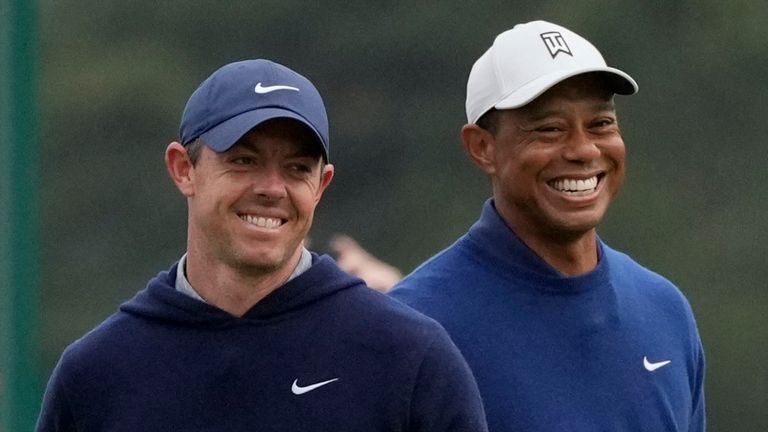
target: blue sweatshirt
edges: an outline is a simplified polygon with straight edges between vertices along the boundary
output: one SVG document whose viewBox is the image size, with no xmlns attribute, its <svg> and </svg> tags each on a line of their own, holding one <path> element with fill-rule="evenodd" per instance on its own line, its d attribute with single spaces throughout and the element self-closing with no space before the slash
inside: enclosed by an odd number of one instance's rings
<svg viewBox="0 0 768 432">
<path fill-rule="evenodd" d="M 576 277 L 564 277 L 521 242 L 502 220 L 490 199 L 485 205 L 481 217 L 462 238 L 408 275 L 390 294 L 442 323 L 466 358 L 476 378 L 485 406 L 490 432 L 521 431 L 648 431 L 704 431 L 704 356 L 690 306 L 678 289 L 665 279 L 599 242 L 600 262 L 592 272 Z"/>
<path fill-rule="evenodd" d="M 329 257 L 315 257 L 311 268 L 264 298 L 240 318 L 174 290 L 176 266 L 152 279 L 147 286 L 106 321 L 67 348 L 49 380 L 37 431 L 351 431 L 487 431 L 478 391 L 467 366 L 441 326 L 413 310 L 366 287 L 362 281 L 341 271 Z"/>
</svg>

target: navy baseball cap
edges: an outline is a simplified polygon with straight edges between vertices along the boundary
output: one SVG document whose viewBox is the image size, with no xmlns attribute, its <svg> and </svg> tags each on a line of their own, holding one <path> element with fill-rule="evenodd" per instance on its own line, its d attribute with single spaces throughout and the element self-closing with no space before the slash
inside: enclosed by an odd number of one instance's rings
<svg viewBox="0 0 768 432">
<path fill-rule="evenodd" d="M 255 59 L 236 62 L 225 65 L 209 76 L 193 93 L 187 103 L 182 116 L 180 128 L 181 143 L 186 146 L 201 137 L 208 147 L 217 152 L 224 152 L 251 129 L 265 121 L 276 118 L 290 118 L 299 121 L 313 131 L 322 147 L 323 158 L 327 163 L 329 150 L 329 129 L 327 115 L 320 93 L 308 79 L 283 65 L 264 59 Z"/>
</svg>

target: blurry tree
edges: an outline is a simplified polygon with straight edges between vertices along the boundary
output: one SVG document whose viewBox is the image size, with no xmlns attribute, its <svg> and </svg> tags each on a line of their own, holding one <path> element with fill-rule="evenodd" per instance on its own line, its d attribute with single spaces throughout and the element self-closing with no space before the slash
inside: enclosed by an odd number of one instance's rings
<svg viewBox="0 0 768 432">
<path fill-rule="evenodd" d="M 457 135 L 464 121 L 465 80 L 473 61 L 489 46 L 495 35 L 517 23 L 542 18 L 565 25 L 593 40 L 611 62 L 632 74 L 640 82 L 640 94 L 617 100 L 628 149 L 629 169 L 626 187 L 600 232 L 609 243 L 675 281 L 686 292 L 697 315 L 708 358 L 707 390 L 710 430 L 768 430 L 768 314 L 767 268 L 768 230 L 761 215 L 768 211 L 764 142 L 768 132 L 768 81 L 768 5 L 745 0 L 652 2 L 621 0 L 543 1 L 301 2 L 288 0 L 252 1 L 42 0 L 42 5 L 43 217 L 44 378 L 65 346 L 114 311 L 155 273 L 170 266 L 185 250 L 186 206 L 165 173 L 162 158 L 165 146 L 176 138 L 181 112 L 188 96 L 202 79 L 225 62 L 265 56 L 299 70 L 316 83 L 326 100 L 331 120 L 331 157 L 338 173 L 319 209 L 312 235 L 313 248 L 321 251 L 335 232 L 347 232 L 383 259 L 407 271 L 463 233 L 475 219 L 491 188 L 464 155 Z"/>
</svg>

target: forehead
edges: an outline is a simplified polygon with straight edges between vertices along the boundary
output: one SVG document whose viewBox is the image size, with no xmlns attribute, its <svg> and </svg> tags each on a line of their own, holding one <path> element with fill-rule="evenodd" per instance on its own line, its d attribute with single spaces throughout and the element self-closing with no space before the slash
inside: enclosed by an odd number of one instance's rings
<svg viewBox="0 0 768 432">
<path fill-rule="evenodd" d="M 249 131 L 232 146 L 231 150 L 249 150 L 257 152 L 276 152 L 293 156 L 301 156 L 321 158 L 322 154 L 321 145 L 315 133 L 299 121 L 287 118 L 277 118 L 262 123 Z"/>
<path fill-rule="evenodd" d="M 575 76 L 567 79 L 557 84 L 545 92 L 530 103 L 518 109 L 523 112 L 534 113 L 568 102 L 580 103 L 589 105 L 593 105 L 600 110 L 614 110 L 613 98 L 614 94 L 608 81 L 602 75 L 595 73 L 589 73 Z"/>
</svg>

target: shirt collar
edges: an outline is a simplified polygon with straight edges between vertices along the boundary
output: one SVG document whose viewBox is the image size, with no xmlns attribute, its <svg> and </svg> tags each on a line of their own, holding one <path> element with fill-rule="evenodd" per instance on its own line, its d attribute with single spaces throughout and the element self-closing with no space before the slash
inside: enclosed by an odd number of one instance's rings
<svg viewBox="0 0 768 432">
<path fill-rule="evenodd" d="M 191 285 L 186 276 L 186 259 L 187 255 L 186 253 L 180 258 L 177 269 L 177 275 L 175 283 L 175 289 L 180 292 L 199 301 L 206 302 Z M 290 277 L 284 282 L 286 283 L 308 270 L 312 265 L 312 260 L 311 253 L 303 246 L 300 260 Z"/>
</svg>

